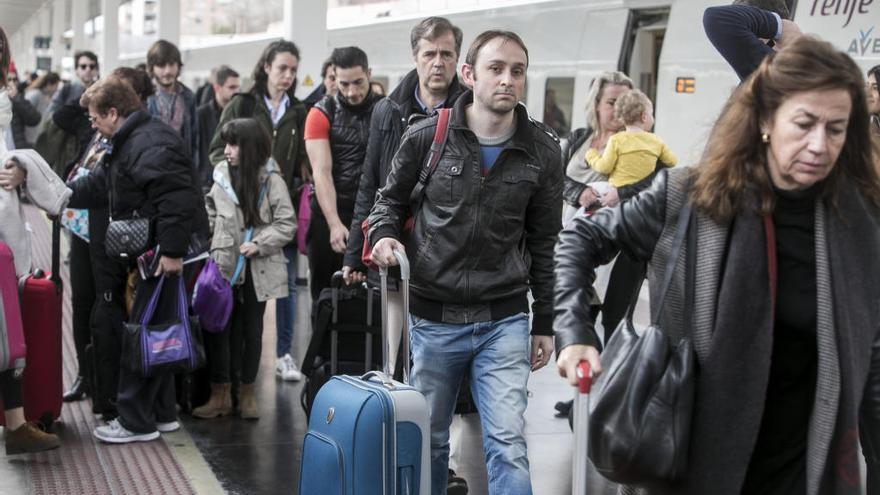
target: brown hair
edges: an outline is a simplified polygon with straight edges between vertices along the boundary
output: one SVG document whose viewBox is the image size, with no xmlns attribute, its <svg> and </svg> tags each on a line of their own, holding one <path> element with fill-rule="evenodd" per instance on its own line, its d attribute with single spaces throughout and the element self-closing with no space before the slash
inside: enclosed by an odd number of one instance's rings
<svg viewBox="0 0 880 495">
<path fill-rule="evenodd" d="M 141 101 L 142 104 L 145 103 L 148 97 L 154 94 L 154 89 L 151 78 L 146 72 L 141 69 L 128 67 L 118 67 L 111 74 L 130 84 Z"/>
<path fill-rule="evenodd" d="M 148 71 L 151 75 L 154 66 L 163 66 L 175 63 L 182 68 L 183 64 L 181 54 L 178 48 L 172 43 L 166 40 L 160 39 L 152 44 L 147 53 L 147 65 Z"/>
<path fill-rule="evenodd" d="M 614 114 L 615 118 L 621 120 L 627 125 L 632 125 L 640 122 L 642 114 L 647 111 L 651 103 L 650 99 L 641 91 L 637 89 L 632 89 L 619 97 L 616 101 L 614 107 Z"/>
<path fill-rule="evenodd" d="M 32 81 L 27 88 L 28 90 L 33 89 L 42 90 L 54 84 L 60 83 L 60 77 L 57 73 L 53 72 L 47 72 Z"/>
<path fill-rule="evenodd" d="M 481 49 L 489 42 L 496 38 L 501 38 L 515 43 L 525 52 L 526 58 L 526 64 L 528 65 L 529 59 L 528 50 L 523 41 L 517 34 L 511 31 L 499 30 L 488 30 L 477 36 L 472 43 L 469 48 L 465 59 L 465 63 L 473 67 L 475 66 L 477 58 Z"/>
<path fill-rule="evenodd" d="M 116 108 L 120 116 L 127 117 L 142 107 L 140 99 L 130 83 L 118 76 L 111 74 L 88 88 L 80 98 L 80 106 L 87 108 L 94 107 L 99 114 L 106 115 L 111 108 Z"/>
<path fill-rule="evenodd" d="M 420 40 L 424 39 L 428 41 L 433 41 L 442 36 L 448 33 L 452 33 L 455 44 L 456 57 L 460 55 L 463 36 L 462 30 L 451 23 L 448 19 L 441 17 L 428 17 L 420 22 L 412 29 L 410 35 L 412 52 L 415 56 L 418 52 L 418 45 Z"/>
<path fill-rule="evenodd" d="M 0 29 L 0 85 L 5 87 L 7 80 L 7 75 L 11 59 L 8 39 L 5 32 L 1 26 Z"/>
<path fill-rule="evenodd" d="M 754 197 L 761 200 L 757 210 L 762 214 L 771 214 L 774 204 L 771 180 L 767 169 L 766 148 L 761 139 L 761 124 L 770 121 L 777 110 L 789 96 L 799 92 L 844 89 L 850 94 L 852 105 L 844 145 L 834 167 L 822 186 L 822 194 L 835 205 L 842 177 L 852 181 L 867 199 L 880 207 L 880 179 L 873 165 L 864 82 L 859 68 L 851 58 L 828 43 L 810 36 L 802 36 L 777 53 L 766 58 L 754 73 L 731 96 L 714 126 L 700 164 L 694 171 L 696 178 L 691 196 L 695 208 L 719 222 L 726 222 L 749 208 Z"/>
</svg>

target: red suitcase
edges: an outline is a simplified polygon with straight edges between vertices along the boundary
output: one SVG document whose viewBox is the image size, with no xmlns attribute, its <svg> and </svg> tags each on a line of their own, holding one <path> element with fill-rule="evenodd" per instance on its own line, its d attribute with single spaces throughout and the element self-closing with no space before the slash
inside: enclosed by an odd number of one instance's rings
<svg viewBox="0 0 880 495">
<path fill-rule="evenodd" d="M 47 276 L 42 270 L 37 270 L 20 283 L 22 319 L 27 349 L 22 388 L 25 416 L 28 421 L 38 421 L 48 430 L 61 413 L 63 389 L 62 376 L 62 285 L 59 268 L 60 234 L 60 223 L 55 221 L 52 228 L 52 263 L 51 274 Z M 0 414 L 0 425 L 4 418 Z"/>
<path fill-rule="evenodd" d="M 22 322 L 19 297 L 14 262 L 13 253 L 7 244 L 0 242 L 0 318 L 3 318 L 0 322 L 0 371 L 11 369 L 19 369 L 24 367 L 26 350 Z"/>
</svg>

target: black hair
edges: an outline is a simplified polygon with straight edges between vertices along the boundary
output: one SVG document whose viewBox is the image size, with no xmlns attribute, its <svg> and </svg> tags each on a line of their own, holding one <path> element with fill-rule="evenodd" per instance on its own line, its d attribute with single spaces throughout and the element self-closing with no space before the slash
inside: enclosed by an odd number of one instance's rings
<svg viewBox="0 0 880 495">
<path fill-rule="evenodd" d="M 4 30 L 0 26 L 0 85 L 5 87 L 7 79 L 8 70 L 11 59 L 11 51 L 10 51 L 8 39 Z"/>
<path fill-rule="evenodd" d="M 357 67 L 362 67 L 365 72 L 369 69 L 369 66 L 367 54 L 361 49 L 354 46 L 349 47 L 335 48 L 332 53 L 330 59 L 332 63 L 336 68 L 347 69 Z"/>
<path fill-rule="evenodd" d="M 216 69 L 215 81 L 218 86 L 223 86 L 229 78 L 238 78 L 240 77 L 239 73 L 230 67 L 226 65 L 222 65 Z"/>
<path fill-rule="evenodd" d="M 328 59 L 323 62 L 321 70 L 321 75 L 322 81 L 325 77 L 326 78 L 328 70 L 333 66 L 333 64 L 332 60 L 328 58 Z"/>
<path fill-rule="evenodd" d="M 253 70 L 252 77 L 254 83 L 251 92 L 264 95 L 268 94 L 268 75 L 265 70 L 264 65 L 271 65 L 275 58 L 280 53 L 291 53 L 299 62 L 300 58 L 300 53 L 297 45 L 290 41 L 281 39 L 274 41 L 267 46 L 262 53 Z M 297 79 L 294 79 L 293 83 L 288 91 L 289 96 L 293 97 L 297 83 Z"/>
<path fill-rule="evenodd" d="M 418 52 L 418 46 L 421 39 L 432 41 L 448 33 L 452 33 L 455 43 L 456 56 L 460 55 L 463 36 L 462 30 L 451 23 L 448 19 L 441 17 L 428 17 L 420 22 L 411 30 L 410 37 L 412 52 L 415 56 Z"/>
<path fill-rule="evenodd" d="M 80 51 L 75 51 L 73 59 L 75 65 L 78 65 L 80 57 L 85 57 L 91 60 L 95 63 L 97 69 L 99 68 L 99 64 L 98 57 L 94 52 L 87 50 Z"/>
<path fill-rule="evenodd" d="M 263 126 L 256 120 L 252 118 L 238 118 L 230 121 L 222 127 L 220 135 L 223 142 L 239 147 L 239 181 L 233 181 L 233 187 L 239 200 L 245 223 L 249 228 L 265 224 L 259 214 L 259 197 L 261 188 L 260 177 L 262 169 L 271 155 L 271 138 Z"/>
</svg>

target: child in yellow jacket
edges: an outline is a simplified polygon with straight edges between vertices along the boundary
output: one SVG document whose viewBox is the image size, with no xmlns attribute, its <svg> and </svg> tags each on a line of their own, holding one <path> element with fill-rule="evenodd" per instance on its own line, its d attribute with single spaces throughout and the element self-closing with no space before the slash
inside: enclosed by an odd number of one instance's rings
<svg viewBox="0 0 880 495">
<path fill-rule="evenodd" d="M 654 125 L 653 106 L 649 98 L 641 91 L 633 89 L 619 97 L 615 103 L 615 117 L 623 121 L 626 126 L 625 131 L 613 135 L 608 142 L 601 157 L 596 149 L 590 148 L 585 155 L 586 162 L 594 171 L 607 175 L 611 186 L 618 188 L 636 183 L 648 177 L 654 170 L 658 160 L 668 167 L 674 166 L 677 162 L 677 157 L 660 138 L 650 132 Z"/>
</svg>

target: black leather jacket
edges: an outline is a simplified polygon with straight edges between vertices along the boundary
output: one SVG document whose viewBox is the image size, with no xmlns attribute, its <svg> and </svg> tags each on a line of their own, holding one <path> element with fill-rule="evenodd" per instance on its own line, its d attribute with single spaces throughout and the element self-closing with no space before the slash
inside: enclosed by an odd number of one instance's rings
<svg viewBox="0 0 880 495">
<path fill-rule="evenodd" d="M 486 177 L 481 176 L 480 150 L 476 135 L 467 127 L 465 109 L 474 99 L 469 90 L 460 96 L 453 109 L 446 146 L 439 164 L 425 187 L 423 201 L 416 214 L 413 232 L 406 240 L 411 266 L 411 313 L 424 318 L 451 323 L 495 320 L 528 310 L 527 293 L 530 288 L 534 298 L 532 334 L 552 335 L 553 250 L 561 224 L 560 205 L 562 198 L 563 173 L 558 142 L 553 131 L 532 120 L 522 104 L 516 108 L 517 130 Z M 391 174 L 378 196 L 369 218 L 371 245 L 383 237 L 401 238 L 401 229 L 409 211 L 410 197 L 433 139 L 438 118 L 431 117 L 410 126 L 393 161 Z"/>
<path fill-rule="evenodd" d="M 332 158 L 332 175 L 336 198 L 338 213 L 343 222 L 350 221 L 354 206 L 366 151 L 371 116 L 374 105 L 381 97 L 370 92 L 362 103 L 356 106 L 349 105 L 339 96 L 326 96 L 314 106 L 314 110 L 321 111 L 331 123 L 329 139 Z M 313 213 L 322 214 L 320 208 L 314 209 L 317 203 L 316 196 L 313 200 Z"/>
<path fill-rule="evenodd" d="M 399 147 L 402 135 L 408 124 L 412 115 L 424 115 L 414 96 L 418 80 L 418 75 L 415 68 L 405 77 L 394 91 L 375 105 L 370 125 L 369 138 L 352 221 L 344 264 L 359 270 L 365 270 L 361 261 L 363 242 L 362 221 L 366 219 L 375 200 L 376 192 L 385 185 L 390 170 L 393 157 Z M 450 85 L 446 99 L 442 107 L 447 108 L 451 107 L 464 90 L 456 76 Z"/>
</svg>

